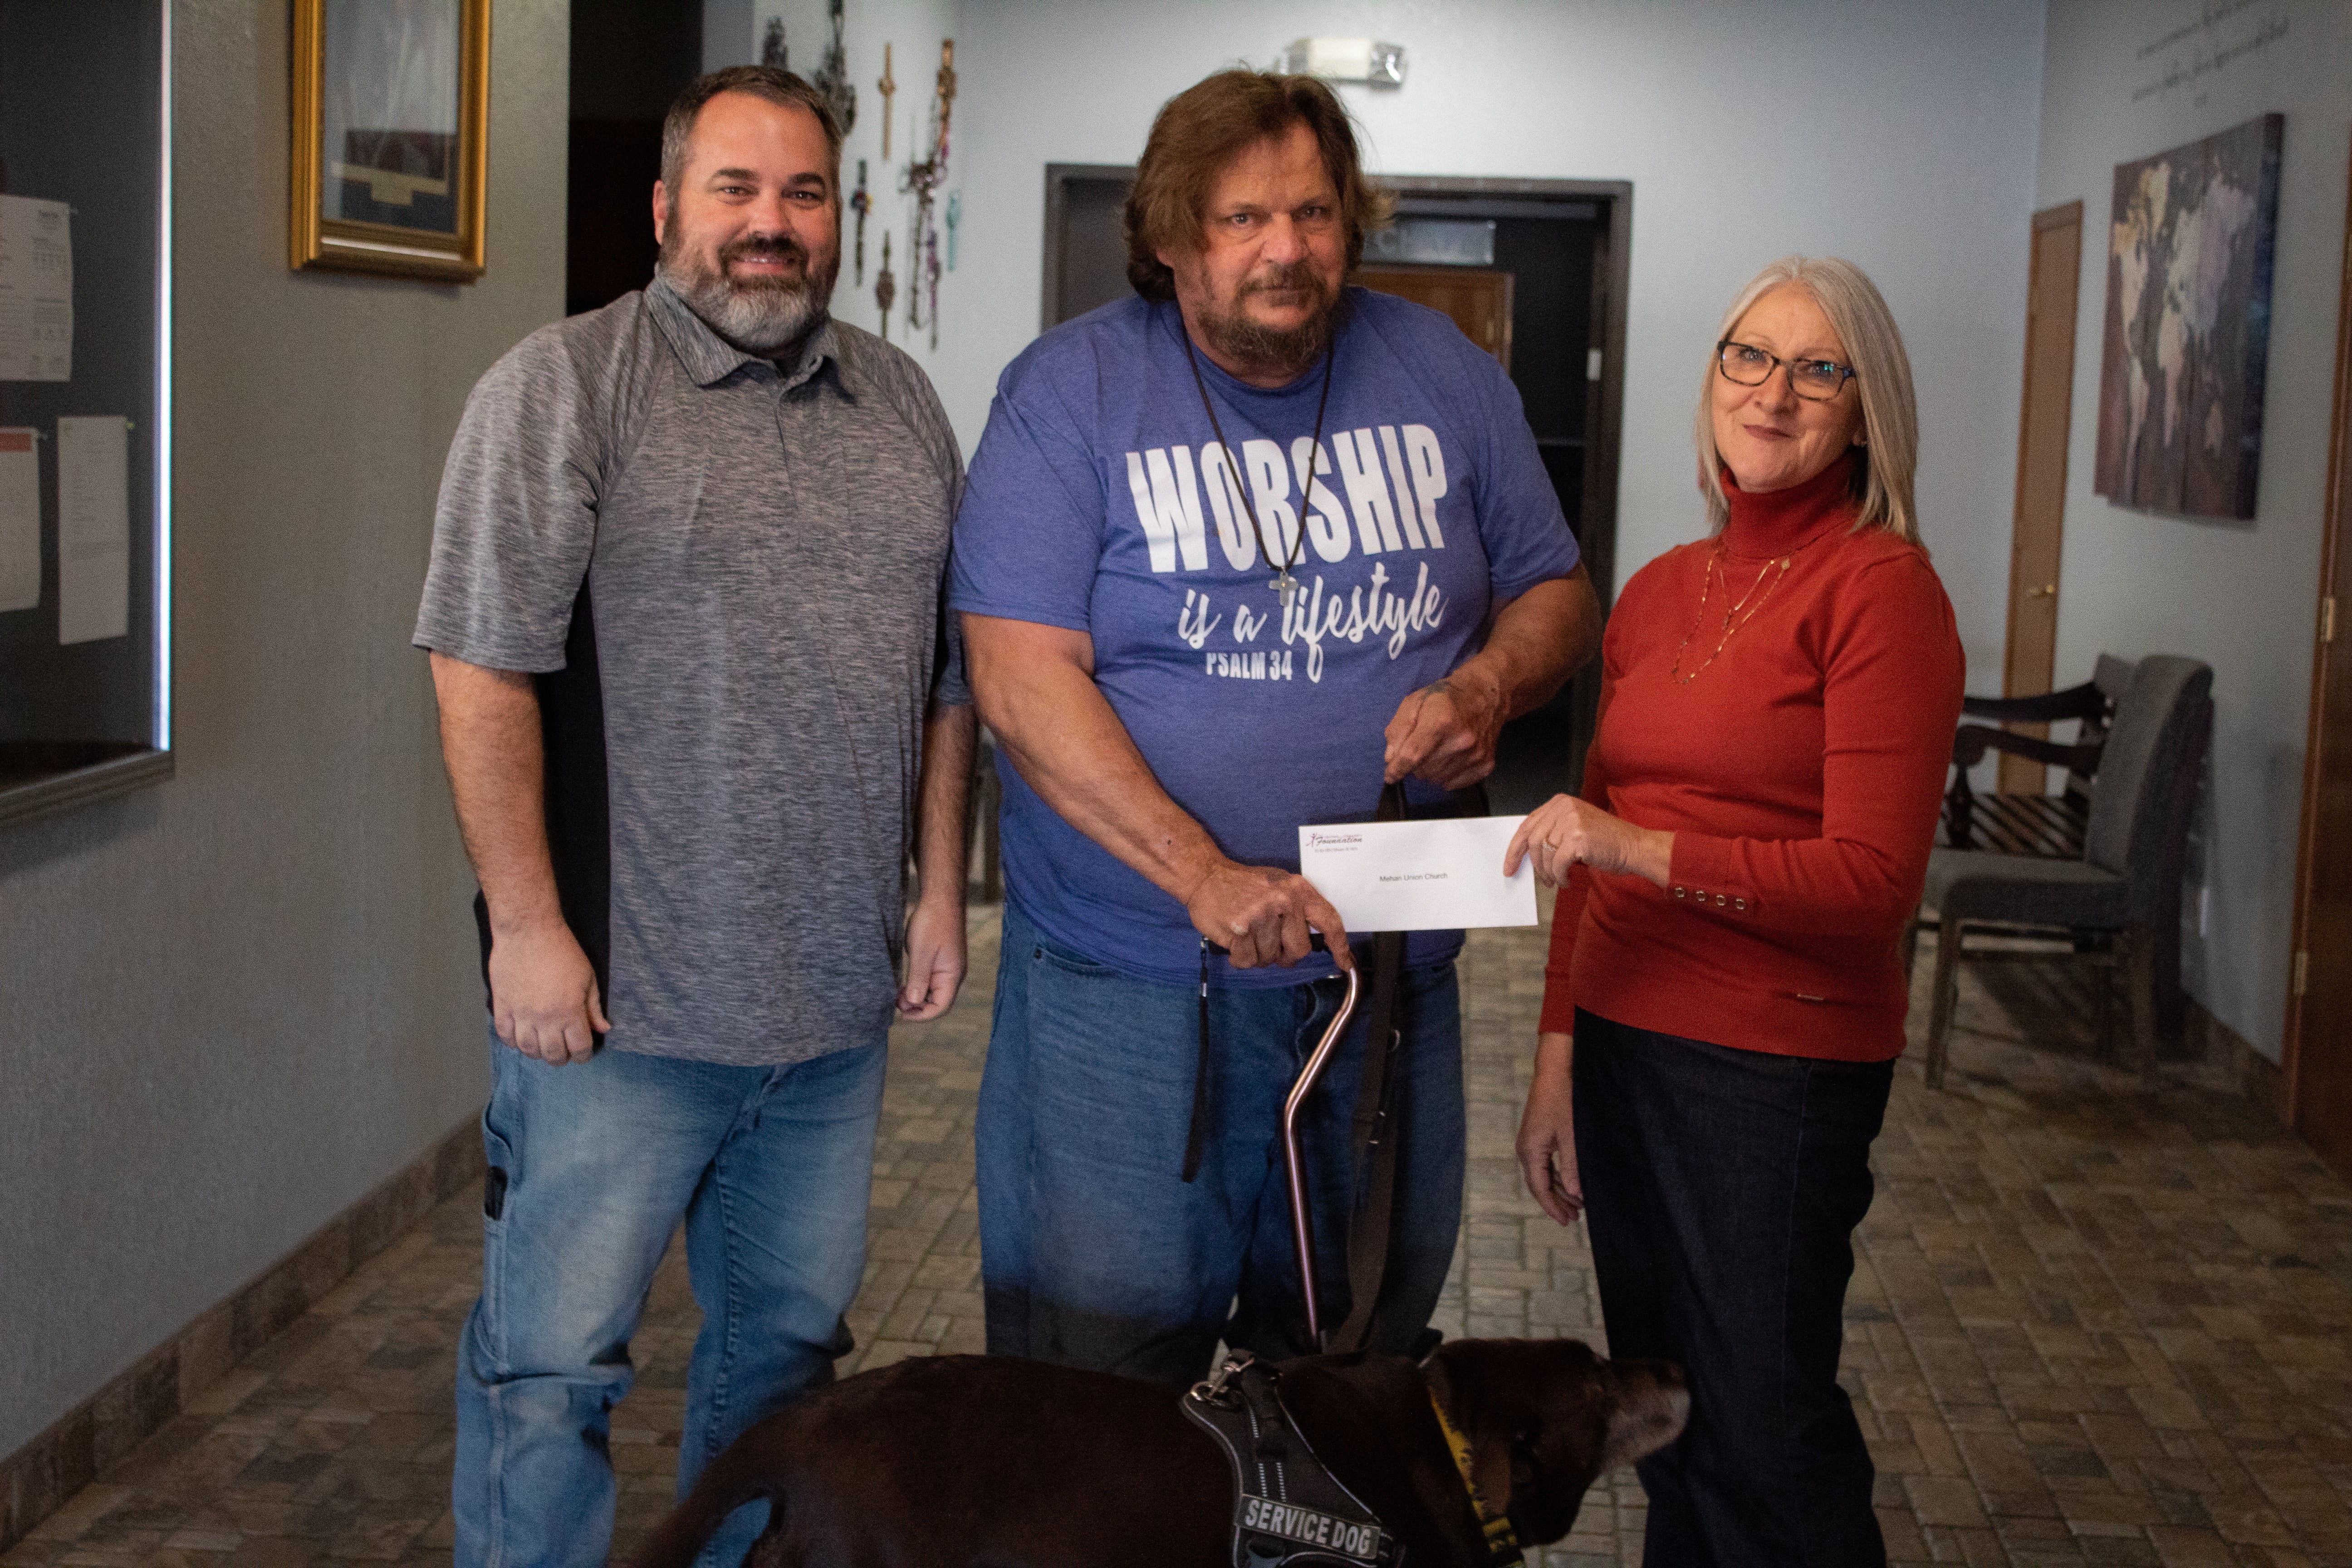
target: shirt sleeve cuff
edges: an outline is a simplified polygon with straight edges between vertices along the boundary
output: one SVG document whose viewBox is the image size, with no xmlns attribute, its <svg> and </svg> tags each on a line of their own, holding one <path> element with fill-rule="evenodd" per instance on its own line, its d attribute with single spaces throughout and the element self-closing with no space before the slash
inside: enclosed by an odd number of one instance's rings
<svg viewBox="0 0 2352 1568">
<path fill-rule="evenodd" d="M 1756 892 L 1742 874 L 1730 839 L 1683 831 L 1675 833 L 1665 897 L 1678 907 L 1706 910 L 1718 915 L 1749 916 L 1758 910 Z"/>
</svg>

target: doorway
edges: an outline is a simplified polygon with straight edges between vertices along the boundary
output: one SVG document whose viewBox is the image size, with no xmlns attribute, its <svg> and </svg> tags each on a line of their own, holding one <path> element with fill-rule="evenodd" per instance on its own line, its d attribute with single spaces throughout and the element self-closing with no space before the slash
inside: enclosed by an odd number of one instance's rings
<svg viewBox="0 0 2352 1568">
<path fill-rule="evenodd" d="M 651 188 L 658 177 L 661 123 L 673 99 L 702 72 L 703 0 L 572 0 L 570 15 L 570 102 L 565 314 L 594 310 L 650 281 L 657 251 L 651 226 Z"/>
<path fill-rule="evenodd" d="M 2352 661 L 2343 658 L 2339 609 L 2352 595 L 2352 552 L 2346 550 L 2347 523 L 2352 523 L 2352 208 L 2347 208 L 2314 667 L 2303 799 L 2287 1015 L 2282 1063 L 2283 1118 L 2337 1171 L 2352 1178 Z"/>
<path fill-rule="evenodd" d="M 2084 208 L 2079 200 L 2036 214 L 2032 219 L 2025 360 L 2009 596 L 2003 694 L 2008 697 L 2045 695 L 2053 689 L 2053 670 Z M 2004 753 L 2000 760 L 2000 787 L 2003 792 L 2040 795 L 2048 789 L 2048 766 Z M 2047 724 L 2012 726 L 2021 731 L 2046 740 Z"/>
<path fill-rule="evenodd" d="M 1632 187 L 1629 182 L 1402 176 L 1382 182 L 1397 195 L 1398 223 L 1383 256 L 1370 247 L 1358 281 L 1421 300 L 1454 316 L 1473 340 L 1496 355 L 1518 390 L 1531 432 L 1604 609 L 1612 600 Z M 1129 294 L 1119 213 L 1134 171 L 1122 165 L 1051 164 L 1046 167 L 1041 329 L 1048 329 Z M 1487 790 L 1498 814 L 1525 813 L 1554 794 L 1576 790 L 1597 711 L 1599 671 L 1597 659 L 1549 702 L 1505 726 Z"/>
</svg>

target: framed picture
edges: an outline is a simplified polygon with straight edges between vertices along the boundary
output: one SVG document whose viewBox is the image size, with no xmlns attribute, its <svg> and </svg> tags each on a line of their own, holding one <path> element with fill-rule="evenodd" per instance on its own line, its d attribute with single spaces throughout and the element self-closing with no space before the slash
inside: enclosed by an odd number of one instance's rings
<svg viewBox="0 0 2352 1568">
<path fill-rule="evenodd" d="M 325 268 L 468 282 L 483 272 L 489 0 L 293 0 L 290 263 L 295 269 Z"/>
<path fill-rule="evenodd" d="M 2113 192 L 2095 491 L 2119 506 L 2182 515 L 2248 520 L 2254 518 L 2261 447 L 2284 118 L 2274 112 L 2198 142 L 2116 168 Z"/>
</svg>

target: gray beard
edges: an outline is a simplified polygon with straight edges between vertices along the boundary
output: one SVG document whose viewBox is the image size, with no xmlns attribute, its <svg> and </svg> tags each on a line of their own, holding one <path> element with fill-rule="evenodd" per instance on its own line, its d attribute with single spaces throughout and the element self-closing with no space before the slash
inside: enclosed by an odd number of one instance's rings
<svg viewBox="0 0 2352 1568">
<path fill-rule="evenodd" d="M 813 272 L 799 279 L 768 279 L 748 285 L 731 280 L 721 271 L 709 270 L 697 259 L 665 254 L 656 270 L 715 333 L 743 353 L 767 356 L 800 341 L 828 319 L 828 306 L 838 268 L 838 259 L 822 274 Z"/>
<path fill-rule="evenodd" d="M 1302 374 L 1322 355 L 1335 331 L 1340 297 L 1335 292 L 1325 297 L 1316 311 L 1297 328 L 1283 330 L 1266 327 L 1245 315 L 1238 300 L 1232 315 L 1202 311 L 1199 325 L 1209 348 L 1224 359 L 1265 367 L 1268 371 Z M 1320 279 L 1313 281 L 1320 289 Z"/>
</svg>

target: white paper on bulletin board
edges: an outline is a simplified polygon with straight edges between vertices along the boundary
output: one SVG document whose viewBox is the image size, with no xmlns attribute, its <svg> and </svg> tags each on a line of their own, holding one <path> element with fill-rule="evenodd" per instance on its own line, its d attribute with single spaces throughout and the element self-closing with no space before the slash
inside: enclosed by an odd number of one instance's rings
<svg viewBox="0 0 2352 1568">
<path fill-rule="evenodd" d="M 130 560 L 128 520 L 128 420 L 120 416 L 61 416 L 58 422 L 59 542 L 59 642 L 69 644 L 126 635 Z"/>
<path fill-rule="evenodd" d="M 71 378 L 73 321 L 70 208 L 65 203 L 0 195 L 0 381 L 66 381 Z"/>
<path fill-rule="evenodd" d="M 0 613 L 35 608 L 40 602 L 40 513 L 37 432 L 30 428 L 0 428 Z"/>
</svg>

